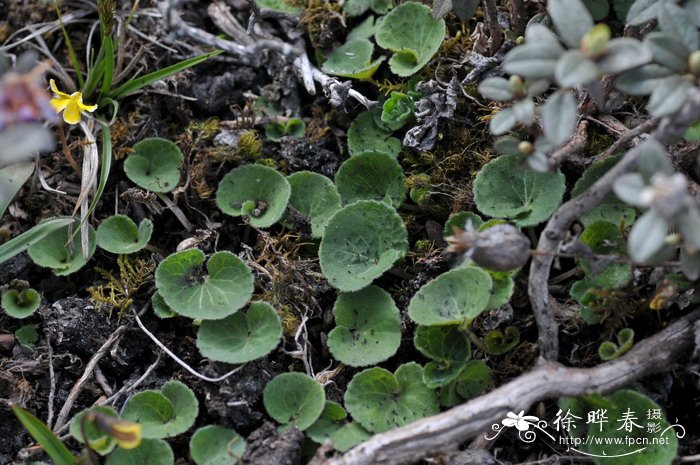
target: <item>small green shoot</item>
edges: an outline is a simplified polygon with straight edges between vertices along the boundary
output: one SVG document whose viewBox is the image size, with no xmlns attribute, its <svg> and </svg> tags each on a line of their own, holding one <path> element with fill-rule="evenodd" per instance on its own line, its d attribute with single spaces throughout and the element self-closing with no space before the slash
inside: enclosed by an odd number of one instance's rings
<svg viewBox="0 0 700 465">
<path fill-rule="evenodd" d="M 284 176 L 274 169 L 266 166 L 255 164 L 249 164 L 238 167 L 227 174 L 221 181 L 218 188 L 216 199 L 217 206 L 225 213 L 232 216 L 246 216 L 252 226 L 260 228 L 266 228 L 277 222 L 283 215 L 291 194 L 291 188 Z"/>
<path fill-rule="evenodd" d="M 153 230 L 153 224 L 151 220 L 147 219 L 143 219 L 137 227 L 133 220 L 127 216 L 123 215 L 113 215 L 102 222 L 98 227 L 97 232 L 97 245 L 108 252 L 116 254 L 129 254 L 137 252 L 144 248 L 148 243 L 151 237 Z"/>
<path fill-rule="evenodd" d="M 295 427 L 302 431 L 313 425 L 320 416 L 324 408 L 325 402 L 325 393 L 321 384 L 316 380 L 305 374 L 297 372 L 279 374 L 267 384 L 263 393 L 263 401 L 267 412 L 275 420 L 285 426 Z"/>
<path fill-rule="evenodd" d="M 492 355 L 502 355 L 517 346 L 520 341 L 520 334 L 518 329 L 514 326 L 507 326 L 503 332 L 497 329 L 487 332 L 484 338 L 484 348 L 486 352 Z"/>
<path fill-rule="evenodd" d="M 33 325 L 28 324 L 22 326 L 15 331 L 14 335 L 18 343 L 25 346 L 30 347 L 34 347 L 38 341 L 39 335 L 36 329 Z"/>
<path fill-rule="evenodd" d="M 255 302 L 250 304 L 247 313 L 238 312 L 221 320 L 209 320 L 202 323 L 197 335 L 197 346 L 203 356 L 217 361 L 235 364 L 243 363 L 263 357 L 272 351 L 279 343 L 282 336 L 282 327 L 279 317 L 273 307 L 265 302 Z"/>
<path fill-rule="evenodd" d="M 347 365 L 355 367 L 374 365 L 386 360 L 395 354 L 399 347 L 401 340 L 401 323 L 398 310 L 390 294 L 377 286 L 371 285 L 359 291 L 348 293 L 341 293 L 338 297 L 333 308 L 333 312 L 337 326 L 328 334 L 328 347 L 334 358 Z"/>
<path fill-rule="evenodd" d="M 10 316 L 14 318 L 21 319 L 31 316 L 41 305 L 41 297 L 37 291 L 31 288 L 24 289 L 10 289 L 3 292 L 0 302 L 3 310 Z"/>
<path fill-rule="evenodd" d="M 268 139 L 274 142 L 280 142 L 285 137 L 301 137 L 305 134 L 306 127 L 305 123 L 301 120 L 297 118 L 291 118 L 285 121 L 279 121 L 268 123 L 265 128 L 265 134 Z"/>
<path fill-rule="evenodd" d="M 245 263 L 231 252 L 223 251 L 214 253 L 206 264 L 206 273 L 203 268 L 205 256 L 201 250 L 195 248 L 177 252 L 166 258 L 156 269 L 155 277 L 158 290 L 166 304 L 178 314 L 192 318 L 203 319 L 221 319 L 236 312 L 248 302 L 253 292 L 253 280 L 252 273 Z"/>
<path fill-rule="evenodd" d="M 618 358 L 631 349 L 634 343 L 635 332 L 630 328 L 624 328 L 617 333 L 617 343 L 610 341 L 603 342 L 599 347 L 598 351 L 600 358 L 604 361 L 609 361 Z"/>
<path fill-rule="evenodd" d="M 319 256 L 321 269 L 331 285 L 342 291 L 356 291 L 368 285 L 376 278 L 392 267 L 394 263 L 404 257 L 408 247 L 407 232 L 401 217 L 387 204 L 369 200 L 361 200 L 342 209 L 333 215 L 328 224 L 319 249 Z"/>
<path fill-rule="evenodd" d="M 459 325 L 451 325 L 447 326 L 419 326 L 416 330 L 414 337 L 414 345 L 425 356 L 432 359 L 425 367 L 423 371 L 423 381 L 430 388 L 442 387 L 454 380 L 462 371 L 471 356 L 471 347 L 468 337 L 465 332 L 460 329 Z"/>
</svg>

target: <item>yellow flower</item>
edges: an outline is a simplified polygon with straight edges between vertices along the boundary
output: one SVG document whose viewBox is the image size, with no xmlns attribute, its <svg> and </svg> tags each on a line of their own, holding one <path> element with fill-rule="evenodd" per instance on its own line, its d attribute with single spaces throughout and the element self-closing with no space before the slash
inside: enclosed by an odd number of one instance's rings
<svg viewBox="0 0 700 465">
<path fill-rule="evenodd" d="M 92 421 L 96 427 L 110 435 L 116 442 L 118 446 L 124 449 L 133 449 L 140 445 L 142 438 L 141 432 L 142 428 L 140 424 L 135 423 L 95 412 L 90 414 L 88 419 Z"/>
<path fill-rule="evenodd" d="M 50 81 L 50 88 L 57 96 L 53 98 L 50 102 L 51 105 L 57 113 L 63 112 L 63 118 L 66 123 L 71 124 L 79 124 L 82 111 L 92 112 L 97 109 L 97 105 L 87 105 L 83 103 L 81 92 L 75 92 L 69 95 L 58 90 L 55 82 L 52 78 Z"/>
</svg>

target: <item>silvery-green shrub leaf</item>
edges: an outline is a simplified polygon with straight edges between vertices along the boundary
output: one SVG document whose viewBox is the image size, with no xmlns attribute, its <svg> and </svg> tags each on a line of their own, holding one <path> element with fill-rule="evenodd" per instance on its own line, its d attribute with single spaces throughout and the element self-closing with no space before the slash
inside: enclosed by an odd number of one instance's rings
<svg viewBox="0 0 700 465">
<path fill-rule="evenodd" d="M 611 40 L 607 45 L 605 55 L 597 61 L 598 65 L 605 73 L 612 74 L 618 74 L 622 72 L 645 64 L 652 60 L 652 53 L 640 42 L 634 39 L 626 38 L 617 38 Z"/>
<path fill-rule="evenodd" d="M 506 155 L 522 155 L 519 146 L 521 140 L 515 137 L 511 136 L 502 136 L 494 141 L 494 148 L 498 153 Z"/>
<path fill-rule="evenodd" d="M 583 3 L 579 0 L 550 0 L 547 5 L 550 15 L 559 35 L 566 44 L 572 48 L 579 48 L 582 37 L 594 26 L 593 18 Z"/>
<path fill-rule="evenodd" d="M 628 240 L 630 256 L 635 260 L 640 262 L 644 262 L 650 258 L 657 252 L 662 249 L 665 244 L 665 238 L 668 233 L 669 225 L 663 217 L 651 210 L 645 213 L 636 221 L 629 234 Z"/>
<path fill-rule="evenodd" d="M 661 79 L 670 75 L 673 71 L 666 67 L 655 64 L 649 64 L 637 69 L 628 71 L 618 77 L 615 84 L 616 88 L 626 93 L 633 95 L 646 95 L 651 94 Z"/>
<path fill-rule="evenodd" d="M 620 199 L 628 204 L 640 207 L 649 207 L 649 202 L 642 200 L 641 195 L 646 187 L 644 180 L 641 174 L 637 173 L 627 173 L 618 178 L 613 185 L 613 190 L 619 199 Z"/>
<path fill-rule="evenodd" d="M 690 50 L 680 41 L 673 36 L 665 32 L 650 32 L 644 39 L 644 45 L 652 52 L 655 59 L 658 63 L 677 71 L 684 71 L 687 67 L 687 60 Z"/>
<path fill-rule="evenodd" d="M 599 67 L 591 60 L 578 50 L 569 50 L 563 54 L 557 63 L 555 70 L 555 79 L 560 86 L 567 87 L 574 87 L 591 82 L 597 78 L 601 71 Z"/>
<path fill-rule="evenodd" d="M 489 127 L 492 134 L 497 135 L 503 134 L 511 130 L 517 123 L 517 119 L 514 111 L 510 108 L 504 108 L 494 115 L 490 121 Z"/>
<path fill-rule="evenodd" d="M 700 251 L 696 251 L 695 253 L 691 253 L 686 250 L 686 248 L 682 248 L 680 255 L 680 263 L 681 269 L 683 273 L 686 277 L 692 281 L 694 281 L 700 278 Z"/>
<path fill-rule="evenodd" d="M 479 5 L 480 0 L 458 0 L 455 2 L 453 2 L 453 11 L 462 22 L 466 22 L 470 20 L 474 15 Z"/>
<path fill-rule="evenodd" d="M 677 218 L 679 227 L 685 243 L 697 249 L 700 249 L 700 214 L 696 206 L 694 205 L 681 213 Z"/>
<path fill-rule="evenodd" d="M 560 43 L 559 39 L 555 33 L 546 25 L 546 21 L 542 21 L 542 23 L 533 23 L 528 25 L 525 35 L 526 43 L 536 43 L 540 45 L 546 44 L 547 45 L 557 46 L 562 53 L 564 50 Z M 550 18 L 546 16 L 541 19 Z"/>
<path fill-rule="evenodd" d="M 563 91 L 552 94 L 541 108 L 543 130 L 545 135 L 554 145 L 559 146 L 566 142 L 574 131 L 578 120 L 578 115 L 577 106 L 575 98 L 571 92 Z"/>
<path fill-rule="evenodd" d="M 16 163 L 0 168 L 0 219 L 15 195 L 21 187 L 34 172 L 35 162 L 23 162 L 21 163 Z"/>
<path fill-rule="evenodd" d="M 637 0 L 630 8 L 627 15 L 627 23 L 631 25 L 640 25 L 650 21 L 656 18 L 663 3 L 669 0 Z"/>
<path fill-rule="evenodd" d="M 478 89 L 479 93 L 484 97 L 495 101 L 506 102 L 513 99 L 514 95 L 511 84 L 508 80 L 501 77 L 492 77 L 484 80 L 479 84 Z"/>
<path fill-rule="evenodd" d="M 553 78 L 555 74 L 556 65 L 559 58 L 564 51 L 560 44 L 557 42 L 544 41 L 539 43 L 533 43 L 527 42 L 524 44 L 516 47 L 507 53 L 504 59 L 503 69 L 509 73 L 518 75 L 528 78 Z M 537 26 L 548 31 L 549 31 L 545 26 Z"/>
<path fill-rule="evenodd" d="M 437 20 L 443 18 L 452 10 L 453 6 L 452 0 L 433 0 L 432 5 L 432 15 L 433 19 Z"/>
<path fill-rule="evenodd" d="M 531 97 L 538 96 L 546 92 L 549 88 L 551 84 L 550 80 L 544 79 L 529 79 L 525 81 L 525 86 L 527 90 L 527 95 Z"/>
<path fill-rule="evenodd" d="M 527 157 L 527 163 L 530 168 L 538 172 L 548 172 L 551 168 L 549 159 L 544 152 L 539 150 L 535 150 L 534 152 Z"/>
<path fill-rule="evenodd" d="M 697 50 L 700 46 L 700 36 L 698 32 L 697 27 L 692 21 L 692 19 L 684 9 L 674 3 L 668 2 L 664 2 L 661 8 L 658 16 L 658 20 L 661 30 L 672 35 L 678 40 L 683 43 L 688 50 L 693 51 Z"/>
<path fill-rule="evenodd" d="M 530 98 L 526 98 L 516 102 L 513 106 L 512 110 L 517 122 L 522 125 L 527 126 L 531 125 L 534 121 L 535 115 L 535 106 L 534 101 Z"/>
<path fill-rule="evenodd" d="M 649 183 L 653 176 L 657 173 L 662 173 L 669 176 L 673 175 L 675 171 L 668 154 L 664 146 L 654 139 L 648 139 L 636 149 L 641 152 L 638 159 L 638 171 L 643 177 L 646 183 Z"/>
<path fill-rule="evenodd" d="M 51 132 L 48 128 L 44 128 L 41 123 L 29 123 L 3 129 L 0 133 L 0 167 L 25 161 L 34 157 L 37 152 L 43 152 L 51 150 L 55 147 L 55 140 Z"/>
<path fill-rule="evenodd" d="M 651 115 L 656 117 L 665 116 L 673 113 L 680 109 L 687 101 L 688 95 L 693 86 L 691 82 L 678 75 L 674 75 L 660 80 L 650 96 L 647 109 Z"/>
<path fill-rule="evenodd" d="M 686 13 L 689 17 L 694 23 L 695 25 L 700 27 L 700 0 L 688 0 L 684 2 L 683 6 Z"/>
</svg>

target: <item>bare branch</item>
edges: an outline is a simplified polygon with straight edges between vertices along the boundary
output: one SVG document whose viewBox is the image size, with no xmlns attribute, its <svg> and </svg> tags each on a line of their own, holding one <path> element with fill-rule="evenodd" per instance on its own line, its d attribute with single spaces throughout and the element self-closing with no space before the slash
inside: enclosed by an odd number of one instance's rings
<svg viewBox="0 0 700 465">
<path fill-rule="evenodd" d="M 574 397 L 594 393 L 607 393 L 623 387 L 644 376 L 669 369 L 674 358 L 693 345 L 694 325 L 700 318 L 700 310 L 696 310 L 655 335 L 638 343 L 623 357 L 592 368 L 568 368 L 554 362 L 548 362 L 489 393 L 438 415 L 425 418 L 400 428 L 374 436 L 340 457 L 328 460 L 324 465 L 409 464 L 433 454 L 456 448 L 465 441 L 489 429 L 492 424 L 499 422 L 511 411 L 528 410 L 535 402 L 566 396 Z"/>
</svg>

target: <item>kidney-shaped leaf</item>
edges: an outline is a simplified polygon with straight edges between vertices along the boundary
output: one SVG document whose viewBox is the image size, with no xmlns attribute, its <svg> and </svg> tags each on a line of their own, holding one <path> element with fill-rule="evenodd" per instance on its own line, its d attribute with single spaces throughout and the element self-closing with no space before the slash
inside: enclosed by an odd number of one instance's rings
<svg viewBox="0 0 700 465">
<path fill-rule="evenodd" d="M 89 225 L 88 232 L 88 257 L 83 257 L 80 234 L 73 234 L 79 226 L 79 220 L 74 220 L 73 228 L 65 227 L 53 231 L 28 247 L 27 252 L 34 263 L 40 266 L 51 268 L 54 274 L 62 276 L 74 273 L 84 266 L 94 253 L 96 245 L 95 230 Z M 72 235 L 72 247 L 68 244 L 71 240 Z"/>
<path fill-rule="evenodd" d="M 394 209 L 384 203 L 368 200 L 361 200 L 341 209 L 330 219 L 320 245 L 319 252 L 320 265 L 323 273 L 332 285 L 342 291 L 355 291 L 367 286 L 376 278 L 392 267 L 395 262 L 404 257 L 408 246 L 406 229 L 401 218 Z"/>
<path fill-rule="evenodd" d="M 404 179 L 403 170 L 396 159 L 386 153 L 366 153 L 349 158 L 342 164 L 335 177 L 335 182 L 343 204 L 349 204 L 359 200 L 374 200 L 386 202 L 396 208 L 403 202 L 406 192 L 404 185 Z"/>
<path fill-rule="evenodd" d="M 378 117 L 381 110 L 375 109 L 370 111 L 366 111 L 360 114 L 352 123 L 348 131 L 348 149 L 352 155 L 358 155 L 367 152 L 378 152 L 385 153 L 396 158 L 401 150 L 401 142 L 396 138 L 392 136 L 392 131 L 387 130 L 378 126 L 375 117 L 375 113 Z"/>
<path fill-rule="evenodd" d="M 291 193 L 291 188 L 285 177 L 274 169 L 266 166 L 255 164 L 250 164 L 236 168 L 226 175 L 221 181 L 218 188 L 216 199 L 217 206 L 225 213 L 232 216 L 247 216 L 251 225 L 262 228 L 269 227 L 281 218 L 287 206 Z"/>
<path fill-rule="evenodd" d="M 303 431 L 313 424 L 320 416 L 324 408 L 325 402 L 325 393 L 322 386 L 318 381 L 303 373 L 294 372 L 279 374 L 267 384 L 263 393 L 263 402 L 269 415 L 281 424 L 295 427 Z"/>
<path fill-rule="evenodd" d="M 141 424 L 142 428 L 141 434 L 145 438 L 161 438 L 172 437 L 187 431 L 194 423 L 198 413 L 198 402 L 194 394 L 186 385 L 179 381 L 173 380 L 167 382 L 160 391 L 148 390 L 137 393 L 128 400 L 122 412 L 122 418 L 126 420 Z"/>
<path fill-rule="evenodd" d="M 137 185 L 147 190 L 155 192 L 168 192 L 174 189 L 180 181 L 180 166 L 183 160 L 183 156 L 179 148 L 171 141 L 159 138 L 147 138 L 135 144 L 133 148 L 134 152 L 129 155 L 124 163 L 124 169 L 128 178 Z"/>
<path fill-rule="evenodd" d="M 373 52 L 374 46 L 368 39 L 361 38 L 349 41 L 334 51 L 322 65 L 322 70 L 328 74 L 338 76 L 360 79 L 367 79 L 371 78 L 386 57 L 381 57 L 376 60 L 372 61 L 371 57 Z"/>
<path fill-rule="evenodd" d="M 155 274 L 157 287 L 166 304 L 179 314 L 190 318 L 207 319 L 220 319 L 232 314 L 244 306 L 251 297 L 253 290 L 253 280 L 251 271 L 243 261 L 231 252 L 223 251 L 213 254 L 206 265 L 206 273 L 202 266 L 206 255 L 200 250 L 195 248 L 175 253 L 166 258 L 158 267 Z"/>
<path fill-rule="evenodd" d="M 350 366 L 364 366 L 373 365 L 386 360 L 395 354 L 399 347 L 401 338 L 399 311 L 392 298 L 387 292 L 376 286 L 371 285 L 366 288 L 355 292 L 347 293 L 341 293 L 336 300 L 333 310 L 337 326 L 328 334 L 328 347 L 330 351 L 337 360 Z"/>
<path fill-rule="evenodd" d="M 255 302 L 250 305 L 247 313 L 238 312 L 222 320 L 211 321 L 204 321 L 199 329 L 197 337 L 197 345 L 202 355 L 216 361 L 235 364 L 247 362 L 262 357 L 272 351 L 278 344 L 282 336 L 282 327 L 279 317 L 273 307 L 265 302 Z"/>
<path fill-rule="evenodd" d="M 104 465 L 134 465 L 138 464 L 159 465 L 174 465 L 174 454 L 168 443 L 160 439 L 143 439 L 138 447 L 133 449 L 125 449 L 119 448 L 110 455 Z"/>
<path fill-rule="evenodd" d="M 389 61 L 391 71 L 398 75 L 405 77 L 410 76 L 420 70 L 432 57 L 438 49 L 444 38 L 446 29 L 444 20 L 440 19 L 436 21 L 432 17 L 431 9 L 427 6 L 416 2 L 408 2 L 400 5 L 385 16 L 375 35 L 378 45 L 395 53 Z"/>
<path fill-rule="evenodd" d="M 498 218 L 511 218 L 519 227 L 536 225 L 548 219 L 554 212 L 561 202 L 565 188 L 565 179 L 562 173 L 537 172 L 530 169 L 523 169 L 518 166 L 518 157 L 512 156 L 500 156 L 484 166 L 477 176 L 474 183 L 475 201 L 477 207 L 482 213 Z"/>
<path fill-rule="evenodd" d="M 0 301 L 2 309 L 10 316 L 14 318 L 22 319 L 32 315 L 39 307 L 41 303 L 41 298 L 38 292 L 33 289 L 29 288 L 24 290 L 10 289 L 2 293 L 2 296 Z"/>
<path fill-rule="evenodd" d="M 423 355 L 437 361 L 448 362 L 458 361 L 461 362 L 468 360 L 471 356 L 471 348 L 469 340 L 464 331 L 460 330 L 459 325 L 447 325 L 445 326 L 419 326 L 416 330 L 414 337 L 414 345 Z"/>
<path fill-rule="evenodd" d="M 242 457 L 245 452 L 246 446 L 245 440 L 233 430 L 222 426 L 214 425 L 208 425 L 197 430 L 193 435 L 190 441 L 190 454 L 193 460 L 196 465 L 231 465 L 237 463 Z"/>
<path fill-rule="evenodd" d="M 469 266 L 455 269 L 442 274 L 422 287 L 411 300 L 408 308 L 408 312 L 411 319 L 418 324 L 427 326 L 457 324 L 467 320 L 473 320 L 485 309 L 491 297 L 492 279 L 487 272 L 479 268 Z"/>
<path fill-rule="evenodd" d="M 357 423 L 346 421 L 348 415 L 341 405 L 336 402 L 327 400 L 323 412 L 317 421 L 310 427 L 306 431 L 307 436 L 317 443 L 321 444 L 327 440 L 330 441 L 335 449 L 342 452 L 346 451 L 369 438 L 370 434 Z"/>
<path fill-rule="evenodd" d="M 420 418 L 438 413 L 438 405 L 435 391 L 429 388 L 423 383 L 422 368 L 417 364 L 412 362 L 400 366 L 394 374 L 382 368 L 376 367 L 365 370 L 355 375 L 348 385 L 344 398 L 346 407 L 354 419 L 369 431 L 377 433 L 387 431 L 414 421 Z"/>
<path fill-rule="evenodd" d="M 319 238 L 323 236 L 327 224 L 333 214 L 341 208 L 340 197 L 335 186 L 331 180 L 320 174 L 307 171 L 301 171 L 289 175 L 287 179 L 291 187 L 291 194 L 289 203 L 301 213 L 310 218 L 312 237 Z"/>
<path fill-rule="evenodd" d="M 143 219 L 137 228 L 132 219 L 124 215 L 115 215 L 108 218 L 101 223 L 97 230 L 97 244 L 103 249 L 109 252 L 117 254 L 128 254 L 136 252 L 144 248 L 150 239 L 153 231 L 153 223 L 148 219 Z"/>
</svg>

